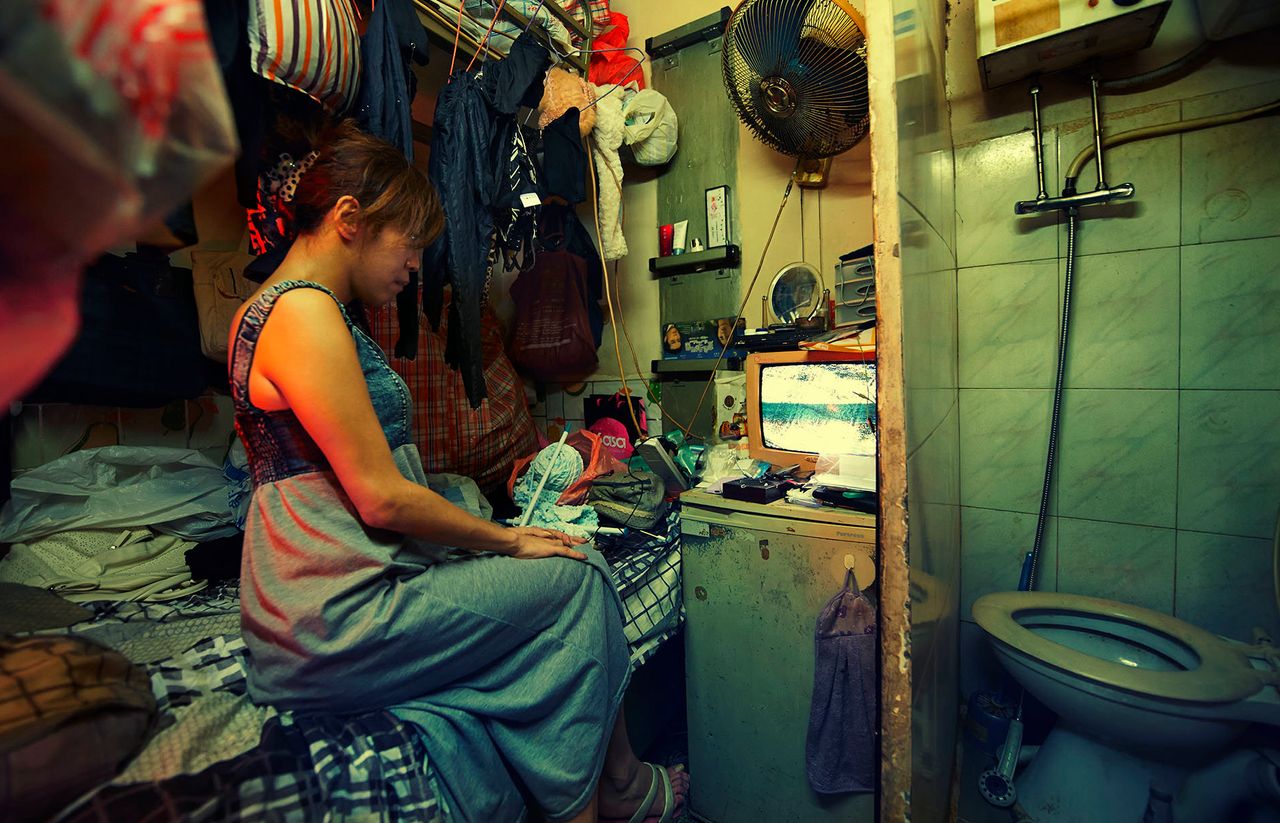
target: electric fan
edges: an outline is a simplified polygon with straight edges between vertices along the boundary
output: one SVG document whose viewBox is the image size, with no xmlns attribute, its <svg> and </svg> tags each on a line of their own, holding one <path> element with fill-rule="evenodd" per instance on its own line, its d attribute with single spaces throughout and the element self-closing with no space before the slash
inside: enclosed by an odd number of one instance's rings
<svg viewBox="0 0 1280 823">
<path fill-rule="evenodd" d="M 730 16 L 723 39 L 723 77 L 732 105 L 744 123 L 764 144 L 799 160 L 798 184 L 811 187 L 824 185 L 830 158 L 851 148 L 867 134 L 869 124 L 865 24 L 860 14 L 845 0 L 744 0 Z"/>
</svg>

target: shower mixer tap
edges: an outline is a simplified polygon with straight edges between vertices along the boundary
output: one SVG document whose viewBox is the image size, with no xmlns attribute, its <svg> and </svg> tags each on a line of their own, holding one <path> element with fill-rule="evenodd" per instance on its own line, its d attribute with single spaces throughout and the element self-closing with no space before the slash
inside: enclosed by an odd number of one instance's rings
<svg viewBox="0 0 1280 823">
<path fill-rule="evenodd" d="M 1043 151 L 1043 132 L 1041 123 L 1039 97 L 1041 91 L 1038 82 L 1032 85 L 1030 92 L 1032 99 L 1034 142 L 1039 191 L 1036 199 L 1015 202 L 1015 214 L 1030 214 L 1056 210 L 1071 211 L 1086 206 L 1107 203 L 1114 200 L 1132 197 L 1136 190 L 1131 182 L 1112 187 L 1107 185 L 1104 171 L 1102 127 L 1098 94 L 1098 80 L 1095 74 L 1091 79 L 1091 92 L 1093 135 L 1098 171 L 1098 184 L 1092 192 L 1075 192 L 1074 181 L 1070 179 L 1061 196 L 1053 197 L 1047 195 Z"/>
</svg>

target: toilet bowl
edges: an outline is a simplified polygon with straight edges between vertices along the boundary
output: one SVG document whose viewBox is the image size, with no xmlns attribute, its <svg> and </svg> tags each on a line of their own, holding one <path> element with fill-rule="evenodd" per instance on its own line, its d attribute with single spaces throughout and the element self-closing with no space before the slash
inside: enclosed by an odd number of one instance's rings
<svg viewBox="0 0 1280 823">
<path fill-rule="evenodd" d="M 1047 592 L 1001 592 L 980 597 L 973 606 L 973 618 L 986 631 L 1001 662 L 1021 685 L 1060 717 L 1040 753 L 1017 782 L 1021 805 L 1037 821 L 1139 821 L 1151 787 L 1173 794 L 1190 770 L 1215 758 L 1252 723 L 1280 726 L 1280 654 L 1270 643 L 1247 645 L 1224 639 L 1177 618 L 1141 607 L 1087 596 Z"/>
</svg>

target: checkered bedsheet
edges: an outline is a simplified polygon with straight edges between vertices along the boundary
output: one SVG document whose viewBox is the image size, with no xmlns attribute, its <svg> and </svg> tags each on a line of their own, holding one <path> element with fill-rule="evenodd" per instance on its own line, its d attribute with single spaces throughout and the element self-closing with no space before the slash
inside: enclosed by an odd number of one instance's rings
<svg viewBox="0 0 1280 823">
<path fill-rule="evenodd" d="M 244 641 L 227 622 L 238 614 L 238 588 L 226 583 L 180 603 L 98 605 L 96 619 L 71 630 L 134 652 L 133 659 L 147 662 L 162 721 L 160 731 L 132 766 L 116 782 L 71 805 L 58 820 L 74 823 L 188 821 L 320 821 L 357 819 L 373 821 L 440 821 L 442 817 L 428 767 L 429 757 L 421 738 L 387 712 L 340 718 L 294 715 L 252 705 L 246 694 Z M 633 669 L 639 666 L 679 628 L 684 616 L 680 596 L 679 516 L 674 510 L 654 531 L 657 537 L 607 538 L 599 542 L 622 598 Z M 227 712 L 237 712 L 242 726 L 265 717 L 257 743 L 231 733 Z M 216 748 L 193 761 L 207 764 L 192 773 L 182 770 L 191 751 Z M 224 630 L 187 645 L 192 633 L 214 625 Z M 151 663 L 166 645 L 182 644 L 181 649 Z M 137 780 L 138 771 L 155 779 Z"/>
</svg>

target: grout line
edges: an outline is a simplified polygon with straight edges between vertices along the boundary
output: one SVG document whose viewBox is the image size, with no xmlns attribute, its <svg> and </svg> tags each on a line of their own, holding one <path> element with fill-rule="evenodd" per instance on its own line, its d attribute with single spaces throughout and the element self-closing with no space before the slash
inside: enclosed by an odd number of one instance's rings
<svg viewBox="0 0 1280 823">
<path fill-rule="evenodd" d="M 1181 419 L 1183 392 L 1182 362 L 1183 322 L 1183 278 L 1182 253 L 1180 248 L 1176 258 L 1177 272 L 1177 326 L 1175 347 L 1177 391 L 1177 403 L 1175 413 L 1175 460 L 1173 492 L 1174 496 L 1174 549 L 1171 591 L 1171 613 L 1177 615 L 1178 595 L 1177 584 L 1180 540 L 1177 527 L 1180 520 L 1180 479 L 1182 460 Z M 1183 241 L 1183 196 L 1185 192 L 1184 179 L 1184 133 L 1179 133 L 1178 145 L 1178 240 Z M 1183 105 L 1178 101 L 1179 120 L 1182 119 Z"/>
</svg>

